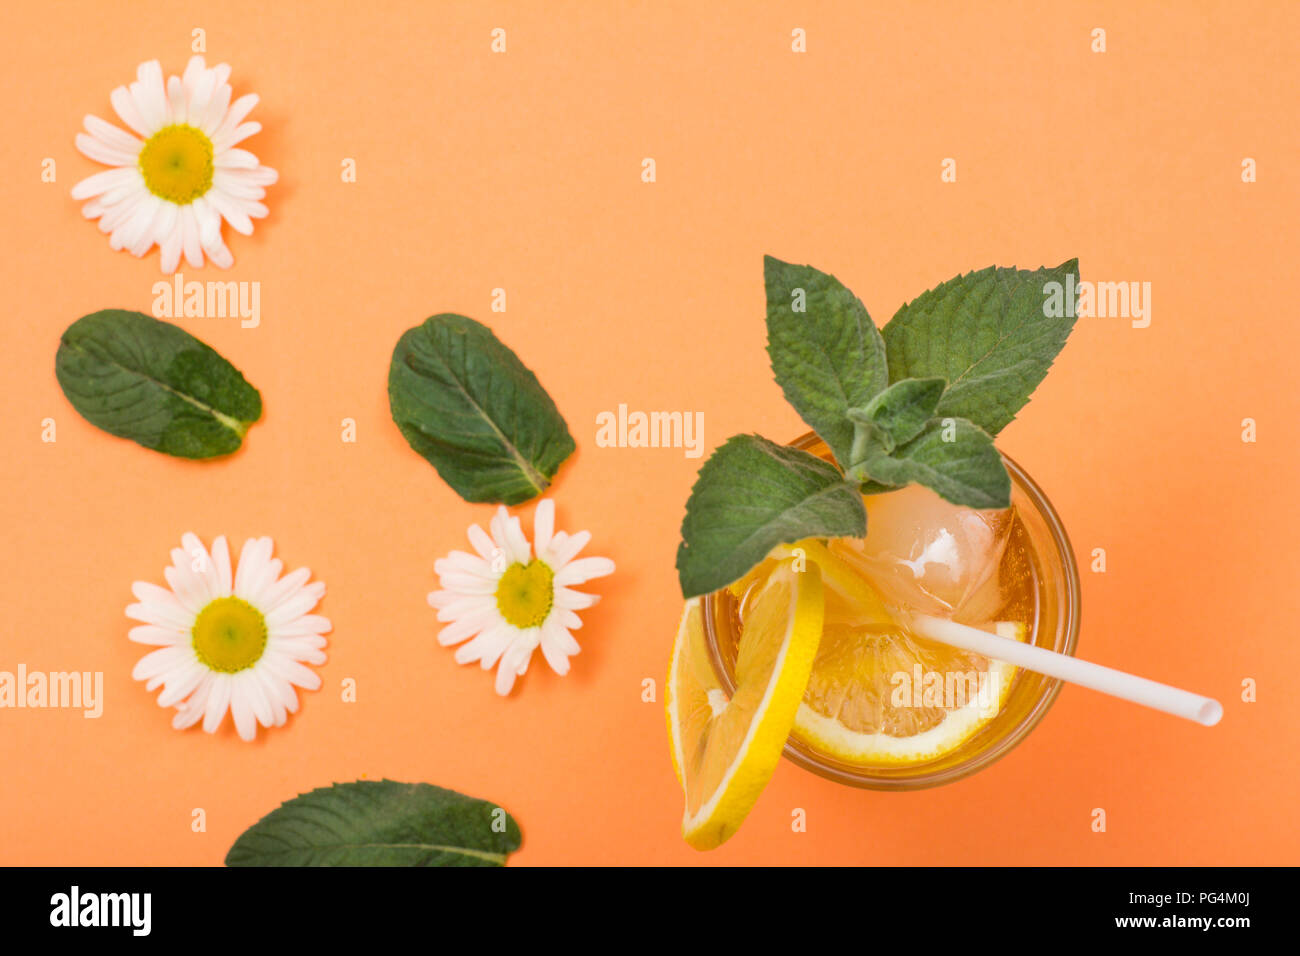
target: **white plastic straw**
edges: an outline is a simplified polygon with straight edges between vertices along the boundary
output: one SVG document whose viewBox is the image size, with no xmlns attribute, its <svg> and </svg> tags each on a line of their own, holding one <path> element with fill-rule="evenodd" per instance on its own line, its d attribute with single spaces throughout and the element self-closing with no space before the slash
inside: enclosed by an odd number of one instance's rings
<svg viewBox="0 0 1300 956">
<path fill-rule="evenodd" d="M 1022 667 L 1028 670 L 1079 685 L 1209 726 L 1217 725 L 1223 714 L 1223 706 L 1216 700 L 1120 671 L 933 616 L 917 614 L 910 617 L 913 630 L 927 638 Z"/>
</svg>

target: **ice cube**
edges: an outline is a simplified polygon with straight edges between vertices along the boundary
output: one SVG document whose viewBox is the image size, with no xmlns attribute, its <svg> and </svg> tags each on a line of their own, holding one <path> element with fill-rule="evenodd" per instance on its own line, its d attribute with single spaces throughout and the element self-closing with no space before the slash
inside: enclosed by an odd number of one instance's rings
<svg viewBox="0 0 1300 956">
<path fill-rule="evenodd" d="M 835 543 L 838 550 L 861 567 L 891 605 L 951 617 L 985 616 L 997 611 L 998 571 L 1012 524 L 1012 510 L 976 510 L 947 503 L 934 492 L 914 484 L 897 491 L 866 497 L 867 538 L 853 541 L 842 539 Z"/>
</svg>

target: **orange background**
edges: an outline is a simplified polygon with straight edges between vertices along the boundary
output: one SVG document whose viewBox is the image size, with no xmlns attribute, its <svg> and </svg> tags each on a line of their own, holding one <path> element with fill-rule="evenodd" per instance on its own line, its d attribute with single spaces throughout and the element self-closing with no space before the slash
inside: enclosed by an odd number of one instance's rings
<svg viewBox="0 0 1300 956">
<path fill-rule="evenodd" d="M 1 35 L 5 333 L 0 369 L 8 431 L 3 459 L 0 669 L 104 671 L 106 707 L 99 721 L 63 710 L 0 710 L 0 863 L 219 864 L 236 834 L 296 792 L 361 776 L 436 783 L 499 802 L 520 820 L 526 842 L 511 863 L 1295 864 L 1296 621 L 1297 424 L 1295 280 L 1296 8 L 1280 4 L 878 5 L 838 4 L 200 4 L 173 2 L 7 6 Z M 704 411 L 706 450 L 741 430 L 789 440 L 804 429 L 773 383 L 764 350 L 762 254 L 814 264 L 844 279 L 882 325 L 903 301 L 958 272 L 993 264 L 1033 267 L 1079 256 L 1084 279 L 1152 282 L 1153 324 L 1142 331 L 1117 318 L 1082 319 L 1050 376 L 999 443 L 1048 491 L 1070 531 L 1083 569 L 1082 656 L 1221 698 L 1227 715 L 1211 730 L 1073 687 L 1018 750 L 977 776 L 930 792 L 882 794 L 839 787 L 783 762 L 739 836 L 709 856 L 679 840 L 680 798 L 667 753 L 662 704 L 641 702 L 642 680 L 662 681 L 680 604 L 673 564 L 683 506 L 699 463 L 678 450 L 596 448 L 595 415 L 618 407 Z M 180 73 L 196 26 L 206 29 L 208 63 L 231 62 L 236 95 L 256 90 L 264 131 L 245 144 L 282 175 L 253 238 L 227 232 L 234 270 L 182 268 L 188 278 L 261 281 L 262 326 L 243 330 L 236 319 L 177 319 L 239 366 L 264 395 L 267 412 L 236 457 L 203 465 L 172 460 L 99 432 L 74 414 L 52 375 L 59 334 L 74 318 L 106 306 L 150 311 L 159 258 L 113 253 L 68 191 L 97 167 L 72 146 L 84 112 L 114 120 L 107 94 L 151 57 Z M 482 670 L 458 667 L 434 639 L 433 564 L 493 509 L 463 503 L 405 443 L 388 416 L 385 382 L 391 348 L 404 329 L 441 310 L 483 319 L 535 370 L 566 416 L 579 446 L 555 485 L 560 527 L 593 531 L 591 551 L 619 564 L 586 620 L 572 674 L 559 679 L 538 658 L 515 696 L 499 700 Z M 177 732 L 130 670 L 147 649 L 126 640 L 132 580 L 161 581 L 169 550 L 191 528 L 204 539 L 270 534 L 288 567 L 308 565 L 330 588 L 320 611 L 334 620 L 323 684 L 285 728 L 245 745 L 233 733 Z M 488 50 L 494 26 L 508 29 L 508 54 Z M 942 158 L 958 160 L 958 183 L 940 183 Z M 508 290 L 508 312 L 490 313 L 493 288 Z M 357 159 L 358 182 L 340 182 L 342 158 Z M 792 28 L 807 30 L 807 54 L 790 52 Z M 1258 160 L 1258 183 L 1240 182 L 1245 156 Z M 1108 551 L 1107 573 L 1087 571 L 1096 547 Z M 39 181 L 43 157 L 57 160 L 57 183 Z M 358 442 L 340 442 L 342 418 L 357 420 Z M 1258 443 L 1241 442 L 1244 417 L 1258 420 Z M 1258 703 L 1241 702 L 1242 679 L 1258 681 Z M 640 182 L 645 156 L 657 159 L 658 182 Z M 43 418 L 57 420 L 57 443 L 40 442 Z M 807 810 L 807 833 L 790 832 L 793 808 Z M 1091 53 L 1090 30 L 1101 26 L 1110 49 Z M 1091 832 L 1094 807 L 1108 811 L 1108 832 Z M 357 680 L 357 703 L 340 701 L 343 679 Z M 190 831 L 195 807 L 206 810 L 207 832 Z"/>
</svg>

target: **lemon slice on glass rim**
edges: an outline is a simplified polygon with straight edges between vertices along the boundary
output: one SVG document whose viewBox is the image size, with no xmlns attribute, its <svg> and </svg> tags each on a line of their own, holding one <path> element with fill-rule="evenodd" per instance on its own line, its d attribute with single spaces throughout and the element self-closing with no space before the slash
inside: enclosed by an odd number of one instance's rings
<svg viewBox="0 0 1300 956">
<path fill-rule="evenodd" d="M 665 706 L 674 767 L 686 799 L 681 831 L 687 843 L 700 850 L 717 848 L 737 831 L 775 770 L 800 707 L 823 629 L 824 599 L 821 570 L 811 561 L 803 571 L 794 570 L 790 561 L 780 561 L 769 572 L 761 593 L 756 597 L 737 650 L 734 693 L 729 699 L 713 670 L 706 643 L 702 602 L 698 597 L 687 600 L 674 645 L 667 683 Z"/>
</svg>

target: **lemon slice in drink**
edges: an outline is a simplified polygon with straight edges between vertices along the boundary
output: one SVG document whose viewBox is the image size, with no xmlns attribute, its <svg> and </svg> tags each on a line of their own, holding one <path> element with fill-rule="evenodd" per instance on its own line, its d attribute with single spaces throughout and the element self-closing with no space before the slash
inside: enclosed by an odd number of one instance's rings
<svg viewBox="0 0 1300 956">
<path fill-rule="evenodd" d="M 832 597 L 837 597 L 851 607 L 854 619 L 862 622 L 893 623 L 893 618 L 878 594 L 863 578 L 861 572 L 837 556 L 820 539 L 810 538 L 791 544 L 779 545 L 758 565 L 727 588 L 736 599 L 743 601 L 752 588 L 763 583 L 780 561 L 788 559 L 801 562 L 797 568 L 811 562 L 818 566 L 826 589 Z"/>
<path fill-rule="evenodd" d="M 818 751 L 851 764 L 910 765 L 936 759 L 957 749 L 989 722 L 1006 703 L 1016 671 L 1015 666 L 918 637 L 899 625 L 862 625 L 844 622 L 838 615 L 826 626 L 804 697 L 795 720 L 794 734 Z M 1020 622 L 999 622 L 995 629 L 1002 636 L 1025 641 L 1028 629 Z"/>
<path fill-rule="evenodd" d="M 759 593 L 750 597 L 751 607 L 739 642 L 735 672 L 736 691 L 729 699 L 714 674 L 706 648 L 702 605 L 698 597 L 687 602 L 675 641 L 666 690 L 667 720 L 674 766 L 685 793 L 683 836 L 690 845 L 701 850 L 717 848 L 736 832 L 772 775 L 784 747 L 807 682 L 823 628 L 824 599 L 821 575 L 815 563 L 798 572 L 785 560 L 770 569 Z"/>
</svg>

